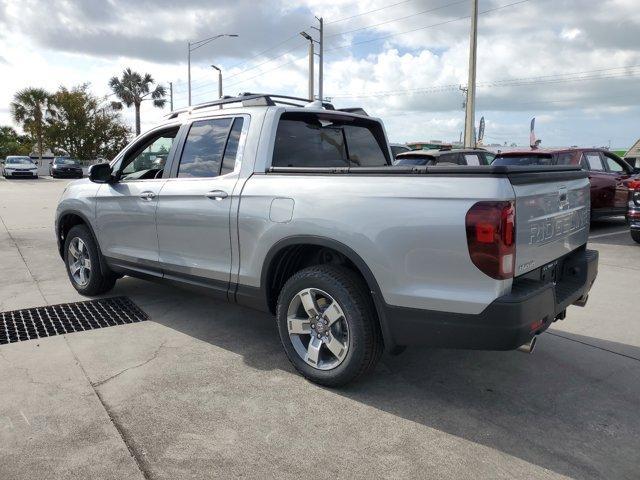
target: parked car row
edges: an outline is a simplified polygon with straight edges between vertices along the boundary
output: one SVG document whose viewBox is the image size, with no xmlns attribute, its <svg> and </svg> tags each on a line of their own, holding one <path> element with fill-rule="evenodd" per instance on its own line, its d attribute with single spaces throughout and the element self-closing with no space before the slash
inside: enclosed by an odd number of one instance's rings
<svg viewBox="0 0 640 480">
<path fill-rule="evenodd" d="M 5 159 L 0 161 L 0 167 L 4 178 L 33 178 L 37 179 L 39 175 L 39 169 L 37 163 L 30 156 L 7 156 Z M 49 164 L 49 175 L 54 178 L 83 178 L 83 169 L 80 161 L 66 157 L 55 157 Z"/>
<path fill-rule="evenodd" d="M 372 370 L 384 350 L 395 352 L 407 345 L 471 349 L 532 351 L 537 337 L 555 321 L 564 318 L 570 305 L 584 306 L 597 274 L 598 252 L 587 249 L 589 183 L 586 172 L 573 165 L 493 166 L 483 151 L 456 151 L 438 168 L 394 165 L 382 121 L 362 114 L 336 110 L 329 104 L 290 97 L 244 94 L 172 112 L 162 123 L 137 138 L 110 162 L 91 166 L 88 182 L 72 182 L 64 192 L 57 207 L 55 226 L 58 248 L 72 285 L 82 295 L 106 294 L 123 274 L 207 287 L 209 295 L 274 314 L 286 357 L 303 376 L 328 387 L 345 384 Z M 146 162 L 145 152 L 167 151 L 162 162 Z M 437 164 L 445 152 L 427 159 Z"/>
</svg>

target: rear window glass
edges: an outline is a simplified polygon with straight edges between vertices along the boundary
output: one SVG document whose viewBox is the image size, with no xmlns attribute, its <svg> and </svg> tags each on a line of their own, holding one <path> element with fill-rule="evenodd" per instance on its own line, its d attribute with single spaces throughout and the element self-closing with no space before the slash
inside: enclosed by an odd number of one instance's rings
<svg viewBox="0 0 640 480">
<path fill-rule="evenodd" d="M 557 155 L 557 165 L 570 165 L 573 163 L 573 159 L 574 155 L 573 153 L 561 153 Z"/>
<path fill-rule="evenodd" d="M 278 125 L 272 163 L 276 167 L 337 167 L 360 166 L 382 166 L 388 164 L 385 139 L 381 127 L 377 122 L 351 118 L 342 118 L 323 115 L 293 112 L 283 114 Z"/>
<path fill-rule="evenodd" d="M 414 166 L 429 165 L 433 165 L 435 162 L 435 158 L 431 156 L 407 156 L 398 158 L 394 161 L 394 165 Z"/>
<path fill-rule="evenodd" d="M 464 157 L 466 161 L 466 165 L 474 166 L 478 166 L 481 165 L 480 159 L 478 155 L 476 154 L 464 154 Z"/>
<path fill-rule="evenodd" d="M 540 165 L 547 166 L 553 164 L 553 160 L 551 155 L 519 155 L 515 156 L 497 156 L 491 165 L 504 166 L 517 166 Z"/>
<path fill-rule="evenodd" d="M 600 156 L 597 152 L 595 153 L 585 153 L 584 157 L 587 163 L 588 169 L 594 171 L 604 171 L 604 167 Z"/>
</svg>

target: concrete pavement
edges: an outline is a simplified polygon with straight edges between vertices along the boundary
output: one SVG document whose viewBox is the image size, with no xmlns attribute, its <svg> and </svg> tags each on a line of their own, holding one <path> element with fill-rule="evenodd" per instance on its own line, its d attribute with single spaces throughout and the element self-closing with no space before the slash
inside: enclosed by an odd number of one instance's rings
<svg viewBox="0 0 640 480">
<path fill-rule="evenodd" d="M 535 354 L 412 349 L 397 357 L 385 357 L 371 377 L 350 387 L 332 391 L 309 383 L 294 373 L 281 349 L 272 317 L 212 300 L 198 292 L 124 277 L 110 295 L 127 295 L 149 314 L 151 321 L 0 346 L 4 388 L 0 392 L 0 478 L 150 478 L 154 479 L 227 478 L 295 478 L 315 476 L 346 478 L 637 478 L 640 470 L 640 317 L 632 293 L 640 277 L 640 247 L 634 244 L 619 221 L 595 224 L 593 234 L 593 246 L 601 252 L 600 271 L 587 308 L 571 308 L 566 319 L 541 337 Z M 82 300 L 69 283 L 56 250 L 52 227 L 55 204 L 67 180 L 0 181 L 0 311 Z"/>
</svg>

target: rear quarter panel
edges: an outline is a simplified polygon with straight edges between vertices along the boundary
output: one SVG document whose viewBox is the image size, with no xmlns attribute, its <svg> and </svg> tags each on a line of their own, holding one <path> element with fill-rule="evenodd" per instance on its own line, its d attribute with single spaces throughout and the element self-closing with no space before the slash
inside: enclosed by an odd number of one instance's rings
<svg viewBox="0 0 640 480">
<path fill-rule="evenodd" d="M 286 238 L 305 235 L 314 235 L 338 241 L 354 250 L 370 268 L 378 283 L 385 302 L 391 305 L 465 313 L 479 313 L 494 299 L 510 290 L 511 281 L 497 281 L 480 272 L 470 261 L 466 239 L 465 216 L 469 208 L 479 200 L 510 200 L 514 198 L 513 189 L 506 178 L 470 176 L 451 177 L 415 175 L 299 175 L 270 173 L 253 175 L 245 184 L 240 201 L 238 223 L 240 253 L 239 284 L 259 287 L 264 260 L 273 245 Z M 290 218 L 279 212 L 274 216 L 270 206 L 275 198 L 291 199 L 276 205 L 293 205 Z"/>
</svg>

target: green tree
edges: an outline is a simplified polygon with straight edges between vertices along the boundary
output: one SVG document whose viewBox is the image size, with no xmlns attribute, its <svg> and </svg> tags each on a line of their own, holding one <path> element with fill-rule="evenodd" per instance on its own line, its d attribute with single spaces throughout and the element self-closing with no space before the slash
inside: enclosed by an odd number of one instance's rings
<svg viewBox="0 0 640 480">
<path fill-rule="evenodd" d="M 19 91 L 14 95 L 14 99 L 10 106 L 12 116 L 14 121 L 22 126 L 25 132 L 29 133 L 34 140 L 37 146 L 40 162 L 42 158 L 45 136 L 44 137 L 45 121 L 46 117 L 49 112 L 49 106 L 50 94 L 46 90 L 38 88 L 26 88 Z"/>
<path fill-rule="evenodd" d="M 113 102 L 113 108 L 122 109 L 123 104 L 128 107 L 135 106 L 135 127 L 136 135 L 140 135 L 140 109 L 142 102 L 152 100 L 154 107 L 163 108 L 166 103 L 166 89 L 161 85 L 157 85 L 152 89 L 155 83 L 150 74 L 141 75 L 127 67 L 122 73 L 121 78 L 113 77 L 109 80 L 109 85 L 113 92 L 122 102 Z"/>
<path fill-rule="evenodd" d="M 28 136 L 18 134 L 15 129 L 9 126 L 0 126 L 0 158 L 4 158 L 9 155 L 28 155 L 31 151 L 33 145 Z"/>
<path fill-rule="evenodd" d="M 46 135 L 48 142 L 54 150 L 63 151 L 75 158 L 86 160 L 101 157 L 111 158 L 127 144 L 130 134 L 130 130 L 122 121 L 119 113 L 109 104 L 104 104 L 96 97 L 90 93 L 88 85 L 84 84 L 70 89 L 61 86 L 51 97 L 50 113 L 47 120 Z"/>
</svg>

